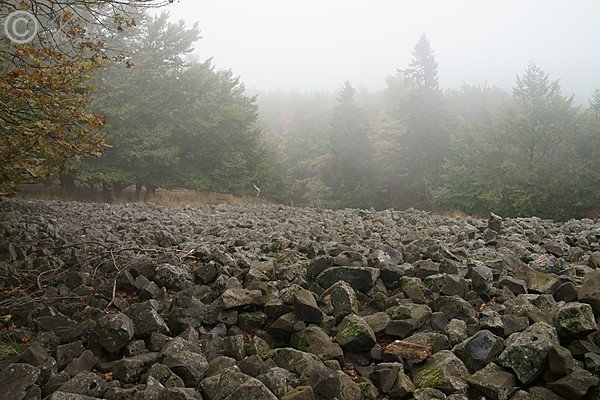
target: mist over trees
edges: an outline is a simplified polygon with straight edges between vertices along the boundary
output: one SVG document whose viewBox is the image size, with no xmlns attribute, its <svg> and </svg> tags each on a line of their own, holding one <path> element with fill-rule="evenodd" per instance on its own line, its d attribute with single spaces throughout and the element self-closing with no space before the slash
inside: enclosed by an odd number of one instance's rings
<svg viewBox="0 0 600 400">
<path fill-rule="evenodd" d="M 592 215 L 600 204 L 598 193 L 600 156 L 599 113 L 600 92 L 596 91 L 587 108 L 574 105 L 573 97 L 563 94 L 558 80 L 553 79 L 534 63 L 517 76 L 513 90 L 509 93 L 490 85 L 464 85 L 458 90 L 441 91 L 437 81 L 438 65 L 427 37 L 422 35 L 415 46 L 411 64 L 387 79 L 387 87 L 383 92 L 358 98 L 357 109 L 371 109 L 366 125 L 357 123 L 357 130 L 369 130 L 368 135 L 352 138 L 349 134 L 344 145 L 329 147 L 328 153 L 316 151 L 304 158 L 288 157 L 292 169 L 298 165 L 316 165 L 313 179 L 306 177 L 293 181 L 294 193 L 309 192 L 299 199 L 311 204 L 338 207 L 371 206 L 379 209 L 416 207 L 420 209 L 484 214 L 491 211 L 512 216 L 538 216 L 559 219 Z M 261 114 L 266 129 L 277 125 L 273 119 L 301 121 L 304 115 L 301 107 L 289 107 L 275 115 L 261 112 L 281 94 L 264 92 L 259 98 Z M 318 160 L 342 159 L 347 154 L 353 168 L 335 170 L 338 175 L 331 175 L 330 166 Z M 316 136 L 312 126 L 303 131 L 299 125 L 285 128 L 301 136 L 297 141 Z M 299 104 L 320 97 L 309 93 L 291 98 Z M 339 97 L 343 97 L 350 83 L 346 82 L 341 88 Z M 330 111 L 333 125 L 339 117 L 335 111 Z M 369 149 L 369 155 L 359 156 L 360 149 Z M 286 153 L 294 152 L 293 146 L 285 146 Z M 323 135 L 332 129 L 322 126 Z"/>
<path fill-rule="evenodd" d="M 108 199 L 128 188 L 151 195 L 159 188 L 179 188 L 245 195 L 255 194 L 255 184 L 266 199 L 287 204 L 323 207 L 406 208 L 483 214 L 491 211 L 508 216 L 534 215 L 558 219 L 596 215 L 600 202 L 600 91 L 596 91 L 588 106 L 577 106 L 570 95 L 563 93 L 560 82 L 534 63 L 517 75 L 510 93 L 491 85 L 463 85 L 460 89 L 442 90 L 438 82 L 438 68 L 434 48 L 425 34 L 418 38 L 409 65 L 402 65 L 386 80 L 386 89 L 372 93 L 345 81 L 336 93 L 268 91 L 251 97 L 235 72 L 216 68 L 210 60 L 196 60 L 193 55 L 194 48 L 202 45 L 200 27 L 172 21 L 167 13 L 155 14 L 125 4 L 128 18 L 114 12 L 102 14 L 100 25 L 83 21 L 68 39 L 77 45 L 66 50 L 43 41 L 22 46 L 3 40 L 1 56 L 3 72 L 0 78 L 3 134 L 0 138 L 0 193 L 14 193 L 20 185 L 52 179 L 59 175 L 64 188 L 87 187 L 102 191 Z M 102 41 L 89 35 L 103 31 Z"/>
</svg>

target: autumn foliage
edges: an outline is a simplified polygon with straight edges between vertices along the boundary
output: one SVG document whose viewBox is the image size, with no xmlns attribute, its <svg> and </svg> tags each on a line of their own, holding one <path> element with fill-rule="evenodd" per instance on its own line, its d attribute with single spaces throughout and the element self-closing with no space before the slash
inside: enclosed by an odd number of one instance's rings
<svg viewBox="0 0 600 400">
<path fill-rule="evenodd" d="M 36 17 L 39 33 L 28 43 L 16 44 L 7 37 L 0 37 L 0 196 L 15 193 L 22 184 L 41 182 L 64 171 L 70 161 L 87 156 L 99 156 L 105 146 L 103 133 L 104 117 L 91 112 L 92 71 L 119 57 L 109 54 L 104 45 L 103 35 L 121 31 L 135 22 L 127 16 L 127 11 L 142 6 L 159 6 L 169 2 L 151 0 L 82 2 L 32 1 L 0 2 L 0 21 L 6 18 L 14 11 L 25 11 Z"/>
</svg>

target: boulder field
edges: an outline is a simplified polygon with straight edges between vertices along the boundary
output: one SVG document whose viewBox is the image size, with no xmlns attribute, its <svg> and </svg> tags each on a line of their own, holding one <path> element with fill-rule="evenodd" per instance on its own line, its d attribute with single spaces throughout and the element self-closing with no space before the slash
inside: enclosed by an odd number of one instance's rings
<svg viewBox="0 0 600 400">
<path fill-rule="evenodd" d="M 561 223 L 535 218 L 499 218 L 447 217 L 419 211 L 327 210 L 266 205 L 244 206 L 227 205 L 169 208 L 146 204 L 115 205 L 11 199 L 0 202 L 0 400 L 39 399 L 66 400 L 105 399 L 307 400 L 418 399 L 558 400 L 563 399 L 600 400 L 600 220 L 573 220 Z"/>
</svg>

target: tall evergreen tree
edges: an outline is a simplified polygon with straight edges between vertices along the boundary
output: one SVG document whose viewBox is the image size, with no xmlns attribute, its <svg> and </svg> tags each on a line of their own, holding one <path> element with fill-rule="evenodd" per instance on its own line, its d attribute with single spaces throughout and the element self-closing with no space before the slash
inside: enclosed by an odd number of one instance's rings
<svg viewBox="0 0 600 400">
<path fill-rule="evenodd" d="M 435 59 L 434 53 L 429 40 L 425 34 L 423 33 L 419 38 L 413 50 L 413 59 L 406 70 L 401 71 L 405 79 L 407 79 L 414 83 L 417 87 L 426 89 L 432 91 L 439 91 L 438 80 L 438 64 Z"/>
<path fill-rule="evenodd" d="M 355 104 L 354 89 L 350 82 L 346 81 L 341 87 L 338 98 L 338 104 L 333 112 L 329 148 L 329 154 L 322 169 L 323 181 L 332 191 L 335 201 L 344 206 L 357 207 L 370 207 L 373 194 L 371 186 L 372 182 L 372 148 L 369 136 L 369 124 L 362 110 Z"/>
<path fill-rule="evenodd" d="M 405 173 L 403 197 L 399 205 L 431 208 L 434 200 L 433 193 L 440 183 L 444 159 L 447 153 L 449 132 L 447 117 L 444 108 L 444 97 L 438 86 L 437 71 L 438 65 L 428 39 L 425 35 L 421 35 L 413 51 L 413 59 L 407 70 L 399 70 L 397 77 L 389 79 L 387 93 L 389 115 L 404 125 L 406 129 L 401 139 L 403 169 Z"/>
</svg>

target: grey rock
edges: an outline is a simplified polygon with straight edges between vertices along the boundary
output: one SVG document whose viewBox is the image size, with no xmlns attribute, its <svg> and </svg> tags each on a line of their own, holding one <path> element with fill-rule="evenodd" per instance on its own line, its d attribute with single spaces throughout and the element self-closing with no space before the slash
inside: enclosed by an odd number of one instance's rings
<svg viewBox="0 0 600 400">
<path fill-rule="evenodd" d="M 500 367 L 493 363 L 489 363 L 485 368 L 481 369 L 468 378 L 467 381 L 470 385 L 476 388 L 491 400 L 509 400 L 514 393 L 518 390 L 518 382 L 514 374 Z"/>
<path fill-rule="evenodd" d="M 191 286 L 193 277 L 188 270 L 183 267 L 173 265 L 164 263 L 158 266 L 156 270 L 156 275 L 154 280 L 157 285 L 164 287 L 169 290 L 179 291 L 187 288 Z"/>
<path fill-rule="evenodd" d="M 235 289 L 227 289 L 221 296 L 221 300 L 225 309 L 227 309 L 249 305 L 257 305 L 264 304 L 263 293 L 259 290 Z"/>
<path fill-rule="evenodd" d="M 343 348 L 347 350 L 356 352 L 370 350 L 376 342 L 375 334 L 369 325 L 361 318 L 353 314 L 345 317 L 338 327 L 336 338 L 337 343 Z"/>
<path fill-rule="evenodd" d="M 582 337 L 598 329 L 594 316 L 592 308 L 589 304 L 573 302 L 574 303 L 568 303 L 558 308 L 554 317 L 554 325 L 557 329 L 559 336 L 573 338 Z"/>
<path fill-rule="evenodd" d="M 463 362 L 451 352 L 447 350 L 443 350 L 430 357 L 424 365 L 417 366 L 413 371 L 413 381 L 418 388 L 433 388 L 441 391 L 447 394 L 451 394 L 464 391 L 467 387 L 466 379 L 469 375 L 468 371 Z"/>
<path fill-rule="evenodd" d="M 592 308 L 595 316 L 598 317 L 600 316 L 600 269 L 596 269 L 586 275 L 581 287 L 578 293 L 578 298 L 579 302 L 585 303 L 589 304 Z"/>
<path fill-rule="evenodd" d="M 197 387 L 210 367 L 206 359 L 203 355 L 189 351 L 180 351 L 167 354 L 162 363 L 169 368 L 182 379 L 185 385 L 189 387 Z"/>
<path fill-rule="evenodd" d="M 126 315 L 120 312 L 118 313 L 105 315 L 98 319 L 97 324 L 94 330 L 99 344 L 110 353 L 116 353 L 128 343 L 132 338 L 134 334 L 134 322 Z"/>
<path fill-rule="evenodd" d="M 0 392 L 0 399 L 2 400 L 25 399 L 36 383 L 40 375 L 40 369 L 31 365 L 19 363 L 11 363 L 0 375 L 3 388 Z"/>
<path fill-rule="evenodd" d="M 411 304 L 409 305 L 401 305 L 391 308 L 386 311 L 390 318 L 390 321 L 387 326 L 385 331 L 387 335 L 397 336 L 404 338 L 421 328 L 428 320 L 431 316 L 432 312 L 429 306 L 417 304 Z"/>
<path fill-rule="evenodd" d="M 313 325 L 301 331 L 294 333 L 290 342 L 293 347 L 299 350 L 317 355 L 321 360 L 340 359 L 344 358 L 342 350 L 338 344 L 333 342 L 329 336 L 319 327 Z"/>
<path fill-rule="evenodd" d="M 94 373 L 88 372 L 82 372 L 60 386 L 59 391 L 81 395 L 102 398 L 108 387 L 106 381 Z"/>
<path fill-rule="evenodd" d="M 144 373 L 153 365 L 157 358 L 158 353 L 147 353 L 136 356 L 122 358 L 115 363 L 113 369 L 113 378 L 125 383 L 134 383 L 138 382 Z"/>
<path fill-rule="evenodd" d="M 358 313 L 358 302 L 356 294 L 352 288 L 347 282 L 340 280 L 333 285 L 323 293 L 322 298 L 325 301 L 330 301 L 333 309 L 333 316 L 337 318 L 342 318 L 349 314 Z"/>
<path fill-rule="evenodd" d="M 590 387 L 597 386 L 600 382 L 600 378 L 596 375 L 584 369 L 576 368 L 569 374 L 556 381 L 548 383 L 547 387 L 556 393 L 569 399 L 580 399 L 587 393 Z"/>
<path fill-rule="evenodd" d="M 455 355 L 462 360 L 471 373 L 478 371 L 496 359 L 504 349 L 504 340 L 487 330 L 482 330 L 477 333 L 456 346 L 452 350 Z"/>
<path fill-rule="evenodd" d="M 541 322 L 534 324 L 523 332 L 511 335 L 507 340 L 505 349 L 498 358 L 498 364 L 514 371 L 520 381 L 525 384 L 531 383 L 541 375 L 547 364 L 548 354 L 552 347 L 559 344 L 558 335 L 555 328 L 545 323 Z"/>
<path fill-rule="evenodd" d="M 313 323 L 320 324 L 323 320 L 323 314 L 321 310 L 317 304 L 315 299 L 311 292 L 305 289 L 300 289 L 296 294 L 294 302 L 294 309 L 296 314 L 299 319 L 308 323 Z"/>
</svg>

